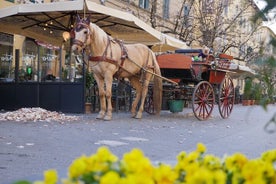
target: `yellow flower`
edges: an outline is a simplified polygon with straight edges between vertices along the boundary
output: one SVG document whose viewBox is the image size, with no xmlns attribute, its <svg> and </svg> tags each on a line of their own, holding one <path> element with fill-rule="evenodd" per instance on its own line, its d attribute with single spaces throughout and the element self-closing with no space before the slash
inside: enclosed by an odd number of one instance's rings
<svg viewBox="0 0 276 184">
<path fill-rule="evenodd" d="M 256 160 L 251 160 L 247 162 L 243 168 L 242 173 L 243 177 L 244 177 L 246 182 L 251 183 L 249 182 L 255 183 L 259 182 L 260 183 L 266 183 L 266 181 L 273 178 L 275 174 L 275 171 L 273 167 L 272 163 L 264 162 L 263 160 L 259 159 L 254 159 Z"/>
<path fill-rule="evenodd" d="M 276 161 L 276 149 L 272 149 L 274 150 L 269 150 L 263 153 L 262 153 L 261 157 L 263 160 L 271 163 Z"/>
<path fill-rule="evenodd" d="M 119 159 L 114 155 L 112 154 L 108 148 L 109 147 L 103 147 L 105 146 L 101 147 L 98 149 L 96 154 L 98 161 L 107 162 L 115 162 Z"/>
<path fill-rule="evenodd" d="M 226 183 L 226 179 L 227 177 L 225 172 L 221 170 L 216 170 L 211 172 L 213 172 L 213 179 L 212 179 L 215 184 L 224 184 Z"/>
<path fill-rule="evenodd" d="M 58 181 L 58 175 L 56 170 L 52 169 L 50 170 L 48 170 L 44 172 L 44 180 L 45 184 L 56 184 Z"/>
<path fill-rule="evenodd" d="M 261 181 L 263 177 L 262 174 L 263 174 L 262 172 L 262 168 L 261 163 L 257 160 L 251 160 L 247 162 L 243 168 L 241 174 L 242 172 L 242 176 L 245 178 L 246 182 L 253 182 L 257 180 L 257 181 Z"/>
<path fill-rule="evenodd" d="M 120 184 L 155 184 L 153 178 L 148 177 L 144 177 L 139 174 L 135 173 L 136 174 L 127 174 L 125 178 L 121 178 L 121 179 L 119 183 Z"/>
<path fill-rule="evenodd" d="M 192 176 L 187 177 L 187 183 L 190 184 L 211 184 L 213 183 L 212 178 L 212 172 L 205 168 L 200 168 L 195 172 L 191 175 Z"/>
<path fill-rule="evenodd" d="M 77 178 L 81 176 L 85 173 L 86 173 L 86 163 L 87 157 L 83 155 L 84 156 L 78 157 L 80 158 L 75 159 L 69 167 L 69 177 L 72 178 Z"/>
<path fill-rule="evenodd" d="M 127 175 L 138 175 L 143 181 L 148 180 L 150 180 L 146 182 L 151 182 L 153 176 L 154 168 L 151 163 L 149 159 L 146 157 L 144 155 L 142 151 L 138 149 L 133 149 L 131 152 L 127 153 L 124 154 L 121 163 L 121 168 L 123 172 Z M 136 183 L 138 182 L 137 180 Z"/>
<path fill-rule="evenodd" d="M 195 171 L 199 166 L 198 158 L 200 157 L 200 153 L 196 151 L 194 151 L 190 153 L 183 158 L 180 159 L 182 160 L 178 160 L 178 162 L 175 167 L 176 172 L 186 172 L 188 174 Z"/>
<path fill-rule="evenodd" d="M 196 151 L 200 153 L 205 153 L 206 151 L 206 146 L 202 143 L 198 143 L 197 146 L 197 150 Z"/>
<path fill-rule="evenodd" d="M 84 155 L 74 160 L 69 167 L 68 172 L 68 178 L 60 180 L 62 184 L 82 184 L 92 182 L 99 184 L 223 184 L 227 183 L 236 184 L 276 184 L 276 172 L 275 168 L 276 154 L 276 149 L 264 152 L 261 157 L 250 161 L 246 156 L 240 153 L 236 153 L 223 159 L 224 163 L 216 156 L 209 154 L 204 156 L 203 154 L 206 150 L 205 146 L 201 143 L 199 143 L 196 150 L 188 154 L 184 151 L 178 154 L 177 159 L 177 163 L 174 167 L 162 163 L 155 167 L 151 164 L 150 159 L 144 156 L 143 152 L 138 149 L 133 149 L 130 153 L 125 153 L 122 159 L 118 161 L 117 157 L 111 153 L 107 147 L 100 147 L 95 154 L 88 157 Z M 58 176 L 56 170 L 51 169 L 44 172 L 44 181 L 35 181 L 34 184 L 57 184 L 58 180 Z"/>
<path fill-rule="evenodd" d="M 198 162 L 194 162 L 192 163 L 188 163 L 185 168 L 186 176 L 187 179 L 192 176 L 197 172 L 198 172 L 198 171 L 200 168 L 200 166 Z"/>
<path fill-rule="evenodd" d="M 236 153 L 232 155 L 227 157 L 225 160 L 225 165 L 226 169 L 232 172 L 233 170 L 234 172 L 238 170 L 238 171 L 241 170 L 244 165 L 248 160 L 243 154 L 239 153 Z"/>
<path fill-rule="evenodd" d="M 203 159 L 203 165 L 204 165 L 210 169 L 218 169 L 222 168 L 222 164 L 221 163 L 220 158 L 217 157 L 213 155 L 209 154 L 207 155 L 205 155 Z"/>
<path fill-rule="evenodd" d="M 160 166 L 156 168 L 154 174 L 154 178 L 157 184 L 170 184 L 174 183 L 174 182 L 177 178 L 178 177 L 177 173 L 176 173 L 172 170 L 171 166 L 163 164 L 160 165 Z"/>
<path fill-rule="evenodd" d="M 198 159 L 200 155 L 199 156 L 199 152 L 194 151 L 190 153 L 189 153 L 185 159 L 183 160 L 187 163 L 186 164 L 192 163 L 198 161 Z"/>
<path fill-rule="evenodd" d="M 108 172 L 102 176 L 100 180 L 100 184 L 118 184 L 120 179 L 120 177 L 118 173 L 114 171 L 110 171 Z"/>
<path fill-rule="evenodd" d="M 184 151 L 180 152 L 177 156 L 177 158 L 178 162 L 184 160 L 185 156 L 186 158 L 187 153 Z"/>
</svg>

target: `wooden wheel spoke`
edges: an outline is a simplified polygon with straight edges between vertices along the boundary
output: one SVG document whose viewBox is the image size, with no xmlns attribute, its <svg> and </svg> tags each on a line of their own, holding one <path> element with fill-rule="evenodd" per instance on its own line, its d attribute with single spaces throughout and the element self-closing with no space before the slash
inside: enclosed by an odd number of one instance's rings
<svg viewBox="0 0 276 184">
<path fill-rule="evenodd" d="M 231 114 L 233 107 L 235 95 L 234 86 L 231 78 L 227 77 L 223 80 L 223 81 L 220 87 L 219 96 L 219 110 L 221 117 L 226 118 Z"/>
<path fill-rule="evenodd" d="M 200 109 L 202 105 L 200 104 L 202 103 L 198 103 L 198 105 L 195 109 L 195 111 L 198 111 L 199 107 Z"/>
<path fill-rule="evenodd" d="M 201 102 L 202 100 L 202 96 L 201 96 L 198 94 L 196 94 L 196 98 L 200 100 Z"/>
<path fill-rule="evenodd" d="M 201 81 L 203 82 L 198 83 L 193 93 L 193 104 L 192 102 L 193 107 L 193 111 L 197 119 L 202 120 L 206 120 L 210 115 L 213 109 L 214 105 L 214 92 L 212 87 L 209 82 L 205 81 Z"/>
</svg>

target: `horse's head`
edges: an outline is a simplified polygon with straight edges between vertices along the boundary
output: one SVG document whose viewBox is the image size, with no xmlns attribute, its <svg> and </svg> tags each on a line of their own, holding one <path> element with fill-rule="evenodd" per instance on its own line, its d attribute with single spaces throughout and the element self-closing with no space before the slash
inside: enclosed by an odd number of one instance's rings
<svg viewBox="0 0 276 184">
<path fill-rule="evenodd" d="M 85 18 L 81 19 L 78 15 L 77 17 L 77 21 L 75 27 L 72 31 L 71 34 L 71 38 L 73 38 L 72 51 L 76 51 L 79 52 L 83 50 L 86 46 L 90 44 L 91 40 L 90 35 L 91 35 L 90 24 L 90 17 Z"/>
</svg>

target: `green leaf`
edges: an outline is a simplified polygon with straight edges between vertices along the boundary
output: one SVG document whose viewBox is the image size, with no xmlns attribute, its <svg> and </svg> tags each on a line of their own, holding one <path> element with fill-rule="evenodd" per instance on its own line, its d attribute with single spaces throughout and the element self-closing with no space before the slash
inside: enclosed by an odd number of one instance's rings
<svg viewBox="0 0 276 184">
<path fill-rule="evenodd" d="M 12 184 L 32 184 L 32 183 L 26 180 L 19 180 L 21 181 L 17 181 Z"/>
</svg>

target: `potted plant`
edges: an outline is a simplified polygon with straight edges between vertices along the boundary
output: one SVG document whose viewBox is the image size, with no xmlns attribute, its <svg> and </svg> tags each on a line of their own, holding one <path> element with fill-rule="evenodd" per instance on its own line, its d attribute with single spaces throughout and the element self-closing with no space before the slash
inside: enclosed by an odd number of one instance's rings
<svg viewBox="0 0 276 184">
<path fill-rule="evenodd" d="M 254 87 L 253 93 L 254 91 L 253 95 L 254 95 L 255 104 L 260 104 L 260 103 L 262 96 L 262 88 L 260 83 L 255 83 L 253 89 Z"/>
<path fill-rule="evenodd" d="M 92 105 L 91 100 L 91 89 L 94 83 L 94 80 L 93 73 L 87 70 L 85 74 L 85 84 L 86 90 L 85 95 L 86 99 L 85 106 L 85 113 L 87 114 L 91 113 L 91 109 Z"/>
<path fill-rule="evenodd" d="M 252 79 L 250 78 L 246 78 L 245 81 L 244 89 L 243 98 L 242 104 L 245 105 L 250 105 L 251 103 L 251 98 L 250 100 L 252 93 Z"/>
<path fill-rule="evenodd" d="M 174 113 L 181 112 L 183 111 L 184 105 L 184 101 L 185 100 L 181 99 L 181 95 L 179 91 L 173 91 L 173 92 L 170 97 L 170 100 L 168 102 L 170 112 Z"/>
</svg>

